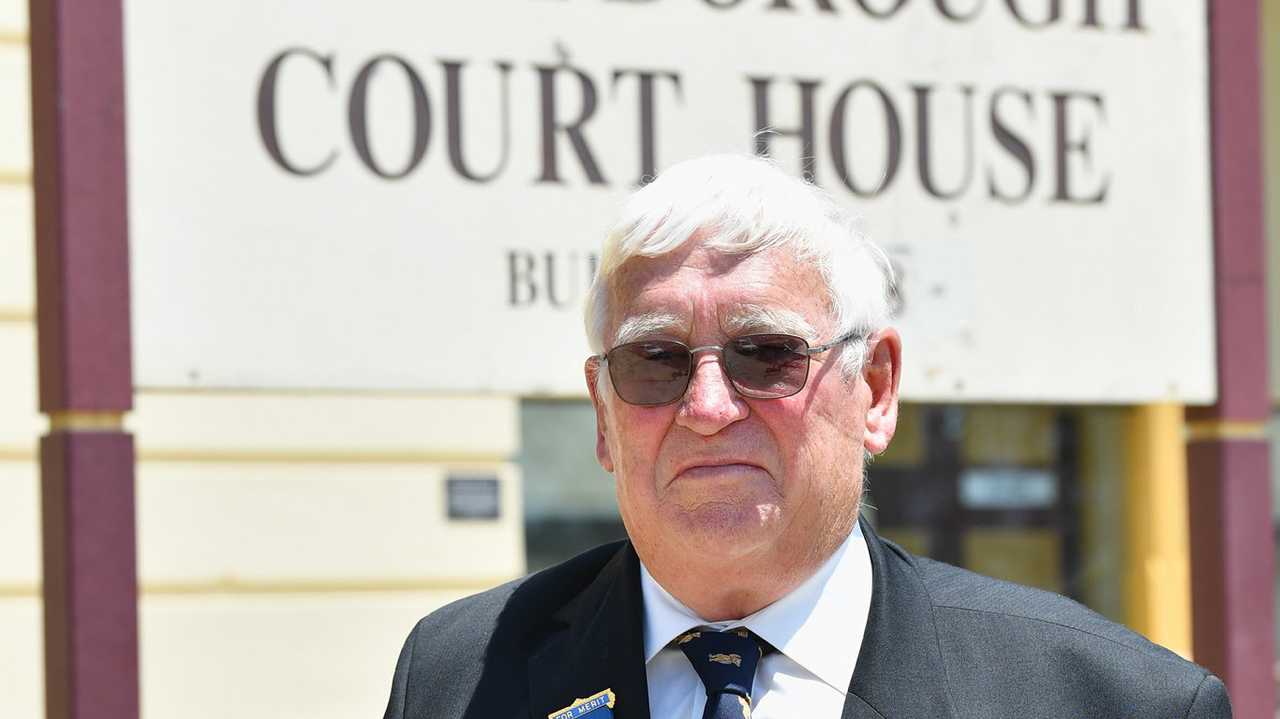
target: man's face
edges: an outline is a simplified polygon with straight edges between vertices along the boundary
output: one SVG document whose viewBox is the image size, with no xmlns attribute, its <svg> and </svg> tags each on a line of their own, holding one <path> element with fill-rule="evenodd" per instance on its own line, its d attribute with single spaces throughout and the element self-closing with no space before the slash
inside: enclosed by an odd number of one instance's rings
<svg viewBox="0 0 1280 719">
<path fill-rule="evenodd" d="M 690 386 L 681 400 L 662 406 L 631 406 L 617 397 L 606 375 L 597 386 L 593 363 L 586 369 L 598 420 L 597 455 L 604 469 L 615 473 L 618 502 L 627 531 L 647 565 L 664 564 L 669 570 L 707 560 L 752 558 L 802 566 L 827 556 L 852 528 L 861 491 L 864 449 L 882 451 L 892 436 L 896 412 L 898 336 L 891 330 L 873 337 L 871 363 L 859 378 L 845 379 L 840 367 L 841 346 L 813 357 L 807 383 L 799 393 L 786 398 L 758 399 L 739 396 L 724 373 L 721 354 L 714 351 L 696 353 Z M 633 258 L 615 275 L 605 342 L 611 348 L 620 327 L 643 328 L 641 334 L 624 339 L 675 339 L 693 347 L 723 344 L 734 336 L 759 332 L 797 333 L 815 345 L 831 340 L 835 334 L 819 273 L 783 248 L 746 256 L 726 255 L 698 246 L 696 241 L 662 258 Z"/>
</svg>

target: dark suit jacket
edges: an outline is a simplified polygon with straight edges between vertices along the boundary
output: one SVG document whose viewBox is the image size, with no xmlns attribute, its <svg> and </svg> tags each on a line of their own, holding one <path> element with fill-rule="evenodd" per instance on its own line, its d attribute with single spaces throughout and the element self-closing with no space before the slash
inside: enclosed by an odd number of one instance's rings
<svg viewBox="0 0 1280 719">
<path fill-rule="evenodd" d="M 1053 594 L 995 580 L 910 554 L 877 536 L 864 521 L 863 528 L 871 558 L 874 585 L 868 623 L 841 719 L 1037 718 L 1042 717 L 1153 719 L 1231 717 L 1225 686 L 1215 676 L 1072 601 Z M 560 565 L 441 608 L 419 622 L 406 641 L 395 671 L 386 719 L 538 719 L 609 687 L 618 696 L 613 715 L 619 719 L 642 719 L 649 716 L 643 642 L 643 611 L 638 558 L 628 542 L 600 546 Z"/>
</svg>

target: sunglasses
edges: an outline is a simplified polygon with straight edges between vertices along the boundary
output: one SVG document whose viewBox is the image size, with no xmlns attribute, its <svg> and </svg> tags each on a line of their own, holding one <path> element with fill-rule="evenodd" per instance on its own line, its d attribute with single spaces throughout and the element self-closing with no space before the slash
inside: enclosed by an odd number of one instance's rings
<svg viewBox="0 0 1280 719">
<path fill-rule="evenodd" d="M 710 345 L 693 348 L 674 340 L 647 340 L 625 343 L 593 358 L 605 363 L 615 391 L 622 400 L 632 405 L 655 406 L 673 403 L 684 395 L 691 381 L 694 353 L 716 350 L 722 353 L 724 371 L 737 392 L 748 398 L 784 398 L 798 393 L 806 384 L 812 356 L 860 336 L 857 330 L 824 344 L 811 347 L 805 339 L 787 334 L 750 334 L 731 339 L 723 345 Z"/>
</svg>

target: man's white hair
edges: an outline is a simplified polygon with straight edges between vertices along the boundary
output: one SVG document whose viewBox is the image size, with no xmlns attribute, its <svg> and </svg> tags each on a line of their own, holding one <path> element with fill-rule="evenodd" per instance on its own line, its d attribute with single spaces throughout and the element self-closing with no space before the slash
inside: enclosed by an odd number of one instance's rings
<svg viewBox="0 0 1280 719">
<path fill-rule="evenodd" d="M 678 249 L 696 235 L 701 245 L 729 254 L 753 254 L 777 247 L 788 248 L 800 262 L 812 262 L 822 276 L 835 330 L 832 337 L 808 337 L 809 342 L 825 342 L 855 330 L 862 338 L 888 325 L 896 298 L 896 282 L 888 257 L 857 228 L 855 219 L 840 209 L 824 191 L 814 185 L 786 174 L 768 159 L 746 155 L 715 155 L 682 162 L 662 172 L 652 183 L 632 194 L 624 205 L 621 217 L 605 240 L 598 271 L 587 296 L 585 311 L 586 331 L 591 348 L 598 354 L 605 350 L 611 283 L 616 272 L 633 257 L 657 257 Z M 860 370 L 866 348 L 865 338 L 846 347 L 842 357 L 845 376 L 852 377 Z"/>
</svg>

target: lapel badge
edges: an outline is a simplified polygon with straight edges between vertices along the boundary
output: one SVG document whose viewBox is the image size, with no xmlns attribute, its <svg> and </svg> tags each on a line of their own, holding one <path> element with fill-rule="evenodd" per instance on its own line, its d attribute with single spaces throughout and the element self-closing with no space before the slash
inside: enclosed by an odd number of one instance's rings
<svg viewBox="0 0 1280 719">
<path fill-rule="evenodd" d="M 570 706 L 554 711 L 548 715 L 548 719 L 612 719 L 613 715 L 612 710 L 616 702 L 616 694 L 610 689 L 606 689 L 583 699 L 576 699 Z"/>
</svg>

